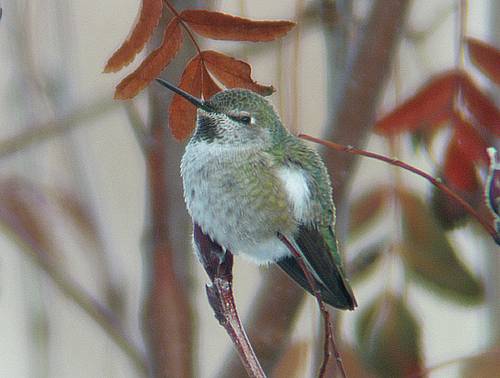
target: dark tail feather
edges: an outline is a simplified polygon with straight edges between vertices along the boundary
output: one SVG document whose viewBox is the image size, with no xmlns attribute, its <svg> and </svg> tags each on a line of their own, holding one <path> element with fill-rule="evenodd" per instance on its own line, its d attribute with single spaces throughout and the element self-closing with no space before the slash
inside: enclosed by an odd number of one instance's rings
<svg viewBox="0 0 500 378">
<path fill-rule="evenodd" d="M 356 302 L 350 291 L 346 289 L 342 281 L 339 281 L 335 288 L 330 289 L 326 287 L 320 282 L 315 279 L 315 284 L 320 291 L 321 299 L 326 303 L 336 308 L 353 310 L 356 306 Z M 303 288 L 313 295 L 313 293 L 307 280 L 302 270 L 296 261 L 295 258 L 290 256 L 276 262 L 283 270 Z"/>
</svg>

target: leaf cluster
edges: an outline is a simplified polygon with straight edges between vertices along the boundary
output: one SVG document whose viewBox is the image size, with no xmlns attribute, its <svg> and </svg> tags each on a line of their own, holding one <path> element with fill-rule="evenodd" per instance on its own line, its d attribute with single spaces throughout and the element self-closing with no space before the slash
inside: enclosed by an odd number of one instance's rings
<svg viewBox="0 0 500 378">
<path fill-rule="evenodd" d="M 161 44 L 144 59 L 138 68 L 123 79 L 116 88 L 115 99 L 132 99 L 162 72 L 173 60 L 181 48 L 186 34 L 194 44 L 198 53 L 187 63 L 178 86 L 185 91 L 197 97 L 208 98 L 222 90 L 219 84 L 227 88 L 246 88 L 265 96 L 273 93 L 273 87 L 258 84 L 252 79 L 250 64 L 215 51 L 202 51 L 194 38 L 194 33 L 210 39 L 223 40 L 261 42 L 272 41 L 285 35 L 296 25 L 290 21 L 269 21 L 253 20 L 213 11 L 188 9 L 178 13 L 167 1 L 165 3 L 173 16 L 165 28 Z M 157 27 L 162 14 L 163 0 L 143 0 L 139 17 L 128 38 L 107 62 L 104 72 L 115 72 L 120 70 L 131 62 L 138 53 L 143 49 Z M 194 126 L 196 111 L 194 106 L 178 95 L 174 95 L 169 110 L 169 125 L 175 138 L 182 140 L 189 136 Z"/>
</svg>

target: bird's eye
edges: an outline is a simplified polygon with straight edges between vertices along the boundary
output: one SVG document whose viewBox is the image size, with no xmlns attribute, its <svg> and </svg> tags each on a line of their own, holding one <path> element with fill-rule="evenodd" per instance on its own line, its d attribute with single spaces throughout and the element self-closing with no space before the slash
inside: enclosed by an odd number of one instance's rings
<svg viewBox="0 0 500 378">
<path fill-rule="evenodd" d="M 248 115 L 244 115 L 239 118 L 240 123 L 241 122 L 247 124 L 251 123 L 251 117 Z"/>
<path fill-rule="evenodd" d="M 249 124 L 252 122 L 252 118 L 249 113 L 245 112 L 239 112 L 241 113 L 229 114 L 228 114 L 230 118 L 231 118 L 236 121 L 245 124 Z"/>
</svg>

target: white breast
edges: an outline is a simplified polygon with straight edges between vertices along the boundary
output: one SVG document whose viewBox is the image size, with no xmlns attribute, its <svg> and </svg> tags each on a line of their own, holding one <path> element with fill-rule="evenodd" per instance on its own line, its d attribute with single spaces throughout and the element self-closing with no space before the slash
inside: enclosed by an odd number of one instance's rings
<svg viewBox="0 0 500 378">
<path fill-rule="evenodd" d="M 295 168 L 285 167 L 278 170 L 278 176 L 281 180 L 286 191 L 289 200 L 292 205 L 294 214 L 297 220 L 303 219 L 309 208 L 310 202 L 310 192 L 307 181 L 307 178 L 303 170 Z"/>
</svg>

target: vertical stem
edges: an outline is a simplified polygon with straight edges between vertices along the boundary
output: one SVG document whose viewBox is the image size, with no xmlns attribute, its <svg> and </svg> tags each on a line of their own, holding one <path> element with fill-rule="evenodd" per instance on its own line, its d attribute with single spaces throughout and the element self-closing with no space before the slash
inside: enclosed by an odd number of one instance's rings
<svg viewBox="0 0 500 378">
<path fill-rule="evenodd" d="M 325 139 L 331 140 L 347 145 L 363 146 L 373 123 L 378 98 L 386 77 L 389 72 L 392 55 L 398 41 L 410 0 L 379 0 L 373 2 L 371 13 L 348 64 L 337 96 L 339 100 L 338 104 L 330 104 L 336 108 L 337 112 L 325 132 Z M 325 151 L 325 161 L 332 176 L 334 195 L 339 211 L 339 220 L 346 218 L 344 213 L 347 207 L 341 205 L 347 203 L 346 196 L 350 176 L 353 170 L 356 159 L 348 154 L 340 154 L 330 151 Z"/>
<path fill-rule="evenodd" d="M 148 150 L 146 157 L 150 196 L 151 230 L 152 245 L 148 253 L 148 259 L 150 263 L 148 277 L 150 281 L 145 303 L 144 323 L 151 367 L 153 376 L 193 377 L 191 356 L 192 332 L 190 324 L 191 318 L 190 304 L 186 294 L 186 290 L 175 269 L 173 251 L 169 237 L 169 227 L 168 223 L 169 209 L 168 205 L 165 151 L 165 143 L 167 130 L 159 118 L 153 114 L 151 118 L 151 134 L 152 142 Z"/>
<path fill-rule="evenodd" d="M 246 325 L 254 348 L 265 371 L 272 371 L 285 348 L 293 327 L 296 316 L 305 296 L 304 291 L 276 266 L 270 266 L 268 270 L 263 276 L 262 283 L 254 300 L 250 307 L 252 311 Z M 230 378 L 243 376 L 245 372 L 242 368 L 239 357 L 233 351 L 225 362 L 217 377 L 224 378 Z"/>
<path fill-rule="evenodd" d="M 346 374 L 342 359 L 337 347 L 331 324 L 330 315 L 325 306 L 320 296 L 320 292 L 316 285 L 311 273 L 304 263 L 302 256 L 288 239 L 280 233 L 277 234 L 278 238 L 282 241 L 292 254 L 301 268 L 318 303 L 318 305 L 324 319 L 324 348 L 323 361 L 320 368 L 319 377 L 321 378 L 325 376 L 326 370 L 330 355 L 330 343 L 334 353 L 337 365 L 343 378 L 346 378 Z"/>
<path fill-rule="evenodd" d="M 487 297 L 489 319 L 488 330 L 491 345 L 498 345 L 500 342 L 500 255 L 498 252 L 498 246 L 485 238 L 483 242 L 484 250 L 486 258 L 486 277 L 485 281 Z M 489 13 L 491 16 L 489 21 L 491 41 L 493 46 L 498 46 L 500 42 L 500 2 L 492 0 L 489 5 Z M 493 86 L 492 91 L 496 96 L 497 104 L 500 99 L 498 91 Z"/>
<path fill-rule="evenodd" d="M 207 297 L 217 319 L 222 327 L 223 326 L 230 337 L 248 376 L 254 378 L 265 378 L 264 372 L 255 354 L 240 320 L 235 304 L 232 288 L 232 278 L 233 256 L 230 251 L 223 251 L 220 245 L 211 240 L 208 235 L 204 234 L 200 227 L 195 222 L 194 227 L 194 239 L 196 246 L 196 251 L 203 266 L 212 283 L 206 286 Z"/>
<path fill-rule="evenodd" d="M 220 324 L 223 326 L 230 337 L 237 352 L 249 377 L 256 378 L 265 378 L 265 374 L 254 352 L 247 335 L 243 327 L 236 309 L 232 287 L 232 275 L 230 280 L 223 278 L 215 278 L 211 286 L 206 287 L 209 300 L 211 305 L 215 312 Z"/>
<path fill-rule="evenodd" d="M 147 344 L 152 376 L 158 377 L 170 377 L 189 378 L 195 376 L 193 359 L 195 346 L 194 337 L 194 318 L 190 300 L 190 272 L 189 267 L 191 259 L 190 246 L 190 227 L 182 198 L 182 186 L 179 173 L 179 167 L 183 146 L 170 137 L 167 125 L 167 106 L 170 94 L 153 85 L 149 90 L 149 99 L 150 109 L 148 142 L 146 146 L 146 161 L 148 185 L 149 219 L 146 230 L 149 242 L 145 252 L 146 274 L 145 306 L 143 317 L 143 330 Z M 183 65 L 193 50 L 184 48 L 175 61 L 179 63 L 170 65 L 167 78 L 175 82 L 180 77 Z M 185 7 L 196 7 L 196 0 L 182 2 Z M 157 41 L 158 34 L 152 44 Z"/>
</svg>

